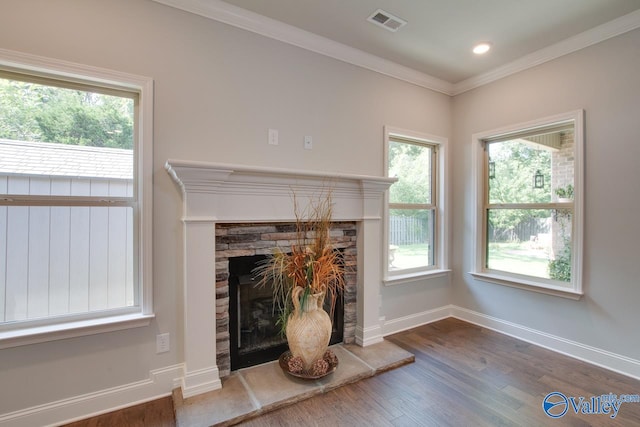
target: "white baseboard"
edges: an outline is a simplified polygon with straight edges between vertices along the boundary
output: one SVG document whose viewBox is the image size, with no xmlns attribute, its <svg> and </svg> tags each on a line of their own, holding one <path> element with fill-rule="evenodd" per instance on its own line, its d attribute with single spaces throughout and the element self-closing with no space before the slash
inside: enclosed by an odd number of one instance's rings
<svg viewBox="0 0 640 427">
<path fill-rule="evenodd" d="M 451 316 L 455 318 L 487 328 L 565 355 L 627 376 L 636 379 L 640 379 L 640 361 L 604 350 L 540 331 L 521 325 L 456 306 L 451 306 Z"/>
<path fill-rule="evenodd" d="M 450 317 L 456 318 L 539 346 L 564 355 L 607 369 L 635 379 L 640 379 L 640 361 L 604 350 L 540 331 L 518 324 L 500 319 L 454 305 L 450 305 L 395 319 L 388 320 L 383 323 L 383 332 L 385 336 L 430 323 Z"/>
<path fill-rule="evenodd" d="M 151 371 L 148 379 L 71 398 L 32 407 L 6 414 L 0 414 L 0 426 L 24 427 L 60 425 L 113 411 L 160 398 L 170 395 L 176 379 L 183 375 L 183 363 Z"/>
<path fill-rule="evenodd" d="M 367 328 L 363 328 L 359 326 L 356 326 L 356 335 L 355 339 L 357 344 L 363 347 L 378 343 L 383 341 L 382 329 L 380 325 L 375 325 Z"/>
<path fill-rule="evenodd" d="M 217 366 L 189 372 L 184 372 L 182 383 L 182 394 L 184 398 L 190 397 L 210 391 L 220 389 L 222 385 L 219 375 L 219 371 Z"/>
<path fill-rule="evenodd" d="M 449 305 L 434 309 L 398 318 L 385 321 L 383 325 L 383 335 L 386 336 L 437 321 L 450 317 L 451 317 L 451 308 L 454 307 Z"/>
</svg>

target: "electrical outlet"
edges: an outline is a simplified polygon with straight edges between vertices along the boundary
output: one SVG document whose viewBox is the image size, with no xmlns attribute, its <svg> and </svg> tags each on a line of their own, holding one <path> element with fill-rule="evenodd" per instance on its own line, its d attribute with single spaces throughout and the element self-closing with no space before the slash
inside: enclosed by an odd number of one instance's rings
<svg viewBox="0 0 640 427">
<path fill-rule="evenodd" d="M 170 334 L 168 333 L 163 333 L 165 334 L 161 334 L 157 335 L 156 346 L 156 350 L 157 354 L 168 352 L 170 351 Z"/>
<path fill-rule="evenodd" d="M 314 147 L 313 146 L 312 136 L 305 136 L 304 139 L 304 148 L 308 150 L 310 150 Z"/>
<path fill-rule="evenodd" d="M 279 141 L 278 140 L 279 135 L 278 134 L 278 130 L 276 129 L 269 129 L 268 132 L 268 144 L 273 145 L 278 145 Z"/>
</svg>

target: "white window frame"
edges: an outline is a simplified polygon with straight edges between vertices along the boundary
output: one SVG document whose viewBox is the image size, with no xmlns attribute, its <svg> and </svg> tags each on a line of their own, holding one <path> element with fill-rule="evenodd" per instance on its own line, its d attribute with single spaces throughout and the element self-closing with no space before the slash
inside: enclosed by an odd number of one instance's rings
<svg viewBox="0 0 640 427">
<path fill-rule="evenodd" d="M 507 126 L 500 128 L 473 134 L 472 138 L 474 205 L 475 210 L 473 226 L 473 245 L 475 260 L 473 269 L 470 273 L 473 277 L 481 281 L 577 300 L 583 295 L 582 284 L 583 237 L 584 217 L 584 110 L 577 110 Z M 484 266 L 484 256 L 486 235 L 485 230 L 484 198 L 485 194 L 485 156 L 484 145 L 486 140 L 508 135 L 551 126 L 551 125 L 572 122 L 574 126 L 574 191 L 572 228 L 572 270 L 571 281 L 567 287 L 555 284 L 550 280 L 505 272 L 498 273 L 487 270 Z"/>
<path fill-rule="evenodd" d="M 144 326 L 148 326 L 153 316 L 152 283 L 152 180 L 153 158 L 152 154 L 153 140 L 153 80 L 150 78 L 7 50 L 0 48 L 0 69 L 25 74 L 134 92 L 138 94 L 136 137 L 137 144 L 134 159 L 134 170 L 137 175 L 135 190 L 134 226 L 137 242 L 134 246 L 134 262 L 137 267 L 134 271 L 138 294 L 137 299 L 139 303 L 134 310 L 114 310 L 115 314 L 91 313 L 17 322 L 9 328 L 0 329 L 0 349 L 36 343 Z M 8 197 L 3 201 L 5 206 L 10 206 L 11 201 Z"/>
<path fill-rule="evenodd" d="M 388 267 L 389 253 L 389 190 L 385 191 L 384 204 L 384 218 L 383 259 L 383 281 L 386 286 L 400 285 L 406 283 L 413 283 L 421 279 L 434 278 L 445 276 L 450 272 L 448 252 L 449 240 L 448 199 L 448 181 L 447 177 L 448 171 L 448 138 L 384 125 L 384 173 L 388 178 L 389 146 L 390 139 L 397 138 L 437 146 L 437 153 L 436 174 L 435 178 L 436 184 L 433 194 L 436 200 L 432 203 L 436 206 L 435 212 L 434 243 L 434 265 L 411 269 L 396 270 L 390 271 Z"/>
</svg>

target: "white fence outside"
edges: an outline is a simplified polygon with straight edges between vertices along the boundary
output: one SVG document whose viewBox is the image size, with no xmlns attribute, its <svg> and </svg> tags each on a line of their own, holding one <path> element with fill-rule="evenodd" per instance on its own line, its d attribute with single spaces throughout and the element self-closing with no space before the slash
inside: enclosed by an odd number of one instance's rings
<svg viewBox="0 0 640 427">
<path fill-rule="evenodd" d="M 389 245 L 402 245 L 425 244 L 429 242 L 429 234 L 428 219 L 423 218 L 390 215 L 389 228 L 390 232 L 389 241 Z"/>
<path fill-rule="evenodd" d="M 133 213 L 131 207 L 17 206 L 0 206 L 0 323 L 58 315 L 88 312 L 117 307 L 135 305 L 133 251 Z M 96 196 L 131 196 L 133 192 L 132 180 L 104 178 L 0 174 L 0 195 L 20 194 Z"/>
</svg>

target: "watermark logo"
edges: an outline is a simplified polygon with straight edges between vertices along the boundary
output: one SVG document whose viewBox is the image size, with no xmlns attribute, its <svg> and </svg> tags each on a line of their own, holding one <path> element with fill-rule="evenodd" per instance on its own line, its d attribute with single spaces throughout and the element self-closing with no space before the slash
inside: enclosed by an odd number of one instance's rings
<svg viewBox="0 0 640 427">
<path fill-rule="evenodd" d="M 569 403 L 567 397 L 563 394 L 559 392 L 552 392 L 545 397 L 543 401 L 543 409 L 548 416 L 552 418 L 559 418 L 565 415 L 569 408 Z"/>
<path fill-rule="evenodd" d="M 547 415 L 552 418 L 562 418 L 570 409 L 576 414 L 586 414 L 607 415 L 613 419 L 618 415 L 622 403 L 640 403 L 640 395 L 628 395 L 624 394 L 619 396 L 615 394 L 611 393 L 598 396 L 593 396 L 589 398 L 581 397 L 568 397 L 564 394 L 559 392 L 553 392 L 546 395 L 542 403 L 542 408 Z"/>
</svg>

